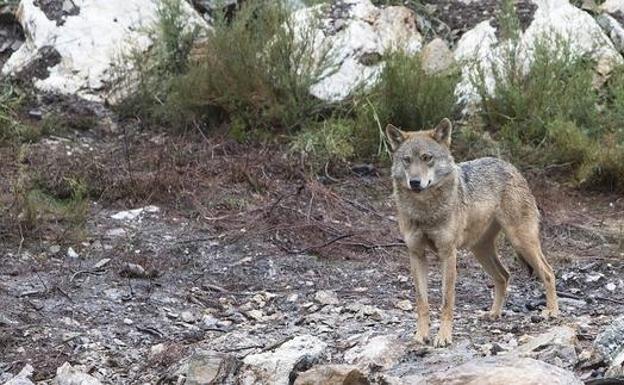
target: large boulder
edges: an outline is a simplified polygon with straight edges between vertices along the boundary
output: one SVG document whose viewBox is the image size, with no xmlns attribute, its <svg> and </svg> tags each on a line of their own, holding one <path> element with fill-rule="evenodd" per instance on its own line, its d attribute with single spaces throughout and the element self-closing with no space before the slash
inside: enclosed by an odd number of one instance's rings
<svg viewBox="0 0 624 385">
<path fill-rule="evenodd" d="M 24 38 L 23 32 L 19 24 L 15 18 L 15 6 L 11 4 L 0 5 L 0 65 L 2 65 L 2 56 L 15 51 L 23 44 Z"/>
<path fill-rule="evenodd" d="M 602 13 L 596 16 L 597 21 L 607 35 L 611 40 L 618 51 L 624 54 L 624 0 L 608 0 L 601 4 L 599 9 Z"/>
<path fill-rule="evenodd" d="M 609 364 L 608 373 L 609 376 L 624 376 L 624 317 L 619 317 L 612 322 L 612 323 L 599 333 L 594 342 L 594 347 L 601 355 L 605 361 Z"/>
<path fill-rule="evenodd" d="M 303 371 L 311 367 L 325 356 L 328 345 L 316 337 L 309 335 L 301 335 L 293 338 L 285 342 L 278 347 L 270 351 L 254 354 L 250 354 L 243 359 L 243 366 L 240 370 L 239 381 L 239 385 L 289 385 L 297 371 Z"/>
<path fill-rule="evenodd" d="M 131 65 L 124 57 L 132 52 L 143 52 L 151 46 L 152 42 L 147 32 L 157 21 L 159 4 L 158 0 L 97 0 L 49 1 L 40 6 L 37 0 L 21 0 L 17 12 L 17 18 L 25 33 L 26 41 L 9 59 L 2 69 L 2 74 L 15 76 L 26 71 L 25 77 L 38 77 L 34 82 L 35 87 L 41 91 L 59 94 L 76 95 L 92 101 L 104 101 L 108 95 L 111 82 L 120 72 L 132 70 Z M 208 23 L 185 1 L 181 1 L 183 11 L 186 15 L 185 20 L 190 28 L 197 26 L 208 28 Z"/>
<path fill-rule="evenodd" d="M 398 336 L 392 335 L 381 335 L 369 339 L 367 338 L 360 344 L 345 352 L 344 358 L 347 363 L 356 364 L 362 367 L 376 370 L 381 369 L 388 369 L 395 365 L 406 352 L 406 345 L 399 340 Z"/>
<path fill-rule="evenodd" d="M 531 0 L 537 7 L 532 20 L 524 32 L 520 33 L 518 44 L 515 50 L 516 56 L 525 72 L 530 68 L 533 58 L 532 54 L 537 43 L 544 40 L 553 41 L 558 37 L 567 43 L 574 54 L 579 55 L 589 55 L 604 67 L 610 67 L 616 64 L 621 64 L 624 60 L 608 37 L 593 17 L 587 13 L 574 6 L 567 0 Z M 492 20 L 487 20 L 480 23 L 461 37 L 455 48 L 455 59 L 463 63 L 462 70 L 462 78 L 456 89 L 456 94 L 460 103 L 471 105 L 479 101 L 480 97 L 471 80 L 476 77 L 479 67 L 483 71 L 487 92 L 493 93 L 495 84 L 494 69 L 500 72 L 504 70 L 503 64 L 504 50 L 510 48 L 510 43 L 506 41 L 499 41 L 497 30 L 493 25 Z"/>
<path fill-rule="evenodd" d="M 69 363 L 65 362 L 62 366 L 57 369 L 56 376 L 54 380 L 54 384 L 59 385 L 101 385 L 100 381 L 94 377 L 84 372 L 78 367 L 72 367 Z"/>
<path fill-rule="evenodd" d="M 382 55 L 388 51 L 400 49 L 412 53 L 418 52 L 422 46 L 422 37 L 417 27 L 416 14 L 405 6 L 376 7 L 368 0 L 339 0 L 326 5 L 304 8 L 293 13 L 294 23 L 298 31 L 297 35 L 314 45 L 314 53 L 318 62 L 325 62 L 328 66 L 322 79 L 312 86 L 310 90 L 311 94 L 325 101 L 334 102 L 344 99 L 356 89 L 374 84 L 383 68 Z"/>
<path fill-rule="evenodd" d="M 30 364 L 26 364 L 18 374 L 3 384 L 6 385 L 34 385 L 30 378 L 32 376 L 34 369 Z"/>
<path fill-rule="evenodd" d="M 236 371 L 240 363 L 234 357 L 209 351 L 205 352 L 200 351 L 192 355 L 189 359 L 177 372 L 178 378 L 185 377 L 184 385 L 213 385 L 225 383 L 228 378 Z"/>
<path fill-rule="evenodd" d="M 495 356 L 472 361 L 444 372 L 431 375 L 417 381 L 412 385 L 542 385 L 546 384 L 553 385 L 582 385 L 583 383 L 570 372 L 552 365 L 536 360 L 528 358 L 518 358 Z"/>
<path fill-rule="evenodd" d="M 557 326 L 537 336 L 531 338 L 525 343 L 510 353 L 541 360 L 557 366 L 571 368 L 578 362 L 578 356 L 576 351 L 577 339 L 577 334 L 575 329 L 569 326 Z"/>
<path fill-rule="evenodd" d="M 293 385 L 369 385 L 369 382 L 365 374 L 356 367 L 348 365 L 320 365 L 314 367 L 307 371 L 300 374 L 295 381 Z"/>
</svg>

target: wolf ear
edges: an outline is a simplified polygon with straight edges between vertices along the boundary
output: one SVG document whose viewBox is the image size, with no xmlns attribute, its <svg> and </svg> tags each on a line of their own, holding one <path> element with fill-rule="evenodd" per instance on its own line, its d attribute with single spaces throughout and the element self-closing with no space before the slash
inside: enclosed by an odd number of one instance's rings
<svg viewBox="0 0 624 385">
<path fill-rule="evenodd" d="M 392 151 L 395 151 L 405 139 L 405 135 L 400 129 L 396 127 L 391 124 L 388 124 L 385 129 L 386 137 L 390 145 Z"/>
<path fill-rule="evenodd" d="M 433 134 L 433 138 L 439 143 L 450 147 L 451 142 L 452 124 L 448 118 L 444 118 L 435 128 Z"/>
</svg>

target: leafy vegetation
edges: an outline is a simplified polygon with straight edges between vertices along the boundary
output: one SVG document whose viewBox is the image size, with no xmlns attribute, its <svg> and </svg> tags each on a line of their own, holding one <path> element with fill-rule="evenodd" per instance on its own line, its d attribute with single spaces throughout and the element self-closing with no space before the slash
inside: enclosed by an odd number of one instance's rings
<svg viewBox="0 0 624 385">
<path fill-rule="evenodd" d="M 17 115 L 17 111 L 22 100 L 17 91 L 10 82 L 5 80 L 0 82 L 0 141 L 4 141 L 18 137 L 27 137 L 28 132 L 25 128 L 19 121 Z"/>
<path fill-rule="evenodd" d="M 201 32 L 198 26 L 189 26 L 188 19 L 184 12 L 181 0 L 161 0 L 157 12 L 158 20 L 154 28 L 145 32 L 154 43 L 147 54 L 143 52 L 134 52 L 121 60 L 131 62 L 133 69 L 131 73 L 120 69 L 117 80 L 119 89 L 136 88 L 135 92 L 124 100 L 118 111 L 124 116 L 139 116 L 148 123 L 156 124 L 172 122 L 180 115 L 170 108 L 163 108 L 168 96 L 179 77 L 188 71 L 191 50 Z"/>
<path fill-rule="evenodd" d="M 565 38 L 552 34 L 542 36 L 529 48 L 533 59 L 527 64 L 523 59 L 518 34 L 513 32 L 517 24 L 511 12 L 504 12 L 500 19 L 507 38 L 495 63 L 480 64 L 472 81 L 481 99 L 480 110 L 482 123 L 511 155 L 516 163 L 527 165 L 557 165 L 572 171 L 578 182 L 615 188 L 624 188 L 624 183 L 617 181 L 624 173 L 624 164 L 620 163 L 624 136 L 620 124 L 624 103 L 624 78 L 619 74 L 613 76 L 601 92 L 593 85 L 595 62 L 589 57 L 575 53 Z M 492 90 L 485 82 L 489 70 L 494 82 Z"/>
<path fill-rule="evenodd" d="M 155 117 L 187 127 L 194 124 L 204 127 L 214 127 L 230 121 L 237 136 L 251 130 L 288 131 L 301 127 L 321 114 L 324 106 L 307 92 L 309 87 L 329 71 L 326 54 L 314 50 L 315 38 L 312 34 L 314 23 L 295 23 L 283 2 L 248 1 L 243 3 L 234 18 L 228 18 L 225 11 L 215 13 L 212 28 L 205 39 L 197 40 L 197 35 L 182 32 L 185 20 L 174 5 L 181 0 L 167 0 L 161 13 L 158 34 L 161 48 L 151 51 L 149 60 L 137 59 L 151 64 L 140 68 L 139 91 L 135 96 L 135 109 L 130 112 L 149 118 Z"/>
<path fill-rule="evenodd" d="M 454 90 L 458 80 L 458 74 L 452 70 L 439 74 L 429 74 L 422 68 L 420 55 L 410 55 L 404 52 L 399 51 L 390 53 L 386 56 L 385 66 L 380 77 L 380 81 L 372 97 L 376 105 L 380 120 L 413 130 L 428 129 L 435 126 L 442 118 L 455 116 L 455 99 Z"/>
</svg>

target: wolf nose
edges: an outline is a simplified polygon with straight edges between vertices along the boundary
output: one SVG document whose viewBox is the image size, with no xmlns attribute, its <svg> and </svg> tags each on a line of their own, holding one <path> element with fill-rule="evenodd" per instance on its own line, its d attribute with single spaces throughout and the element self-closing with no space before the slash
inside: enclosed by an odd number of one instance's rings
<svg viewBox="0 0 624 385">
<path fill-rule="evenodd" d="M 421 183 L 420 179 L 410 179 L 409 182 L 410 187 L 412 190 L 416 190 L 418 191 L 422 189 L 421 187 Z"/>
</svg>

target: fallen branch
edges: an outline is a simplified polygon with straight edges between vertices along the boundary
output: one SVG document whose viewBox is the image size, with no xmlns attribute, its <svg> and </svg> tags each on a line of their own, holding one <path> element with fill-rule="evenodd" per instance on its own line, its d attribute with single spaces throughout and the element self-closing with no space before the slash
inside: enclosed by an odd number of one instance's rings
<svg viewBox="0 0 624 385">
<path fill-rule="evenodd" d="M 387 248 L 402 247 L 406 247 L 406 244 L 403 242 L 392 243 L 382 244 L 371 244 L 356 242 L 340 242 L 340 244 L 350 246 L 354 246 L 361 247 L 367 250 L 380 249 Z"/>
<path fill-rule="evenodd" d="M 82 274 L 101 275 L 105 274 L 105 272 L 103 271 L 97 271 L 85 270 L 81 270 L 83 271 L 78 271 L 73 274 L 70 279 L 70 282 L 73 282 L 76 277 Z"/>
<path fill-rule="evenodd" d="M 317 250 L 328 246 L 342 239 L 349 238 L 347 237 L 351 237 L 355 234 L 344 234 L 346 235 L 341 235 L 334 238 L 324 243 L 317 245 L 310 246 L 300 250 L 288 250 L 289 255 L 290 254 L 303 254 L 309 251 L 313 250 Z"/>
</svg>

